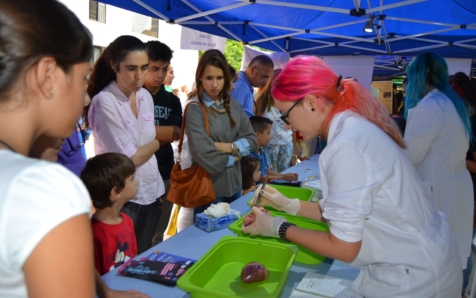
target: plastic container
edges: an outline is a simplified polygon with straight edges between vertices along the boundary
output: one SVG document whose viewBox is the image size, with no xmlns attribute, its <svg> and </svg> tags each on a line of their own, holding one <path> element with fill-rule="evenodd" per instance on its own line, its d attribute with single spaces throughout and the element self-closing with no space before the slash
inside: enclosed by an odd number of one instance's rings
<svg viewBox="0 0 476 298">
<path fill-rule="evenodd" d="M 274 188 L 280 192 L 280 193 L 289 198 L 296 198 L 303 201 L 310 201 L 314 198 L 315 190 L 310 189 L 306 188 L 293 187 L 289 186 L 285 186 L 273 185 L 267 184 L 267 186 Z M 266 209 L 270 211 L 279 211 L 270 206 L 262 206 Z M 252 201 L 255 197 L 251 197 L 251 198 L 247 203 L 250 207 Z"/>
<path fill-rule="evenodd" d="M 181 277 L 177 281 L 178 287 L 190 292 L 192 298 L 229 297 L 280 297 L 288 278 L 289 272 L 296 255 L 297 247 L 293 245 L 285 245 L 258 240 L 229 236 L 224 236 L 194 265 Z M 269 271 L 269 275 L 267 279 L 263 281 L 254 283 L 246 284 L 241 281 L 241 271 L 244 266 L 252 261 L 257 261 L 264 265 Z"/>
<path fill-rule="evenodd" d="M 320 178 L 318 175 L 312 175 L 303 180 L 303 181 L 301 185 L 302 188 L 310 189 L 315 191 L 313 199 L 310 200 L 312 201 L 318 201 L 316 200 L 322 199 L 322 186 Z"/>
<path fill-rule="evenodd" d="M 298 227 L 307 229 L 311 230 L 322 231 L 329 231 L 329 228 L 327 224 L 313 220 L 297 216 L 290 215 L 285 213 L 269 211 L 271 216 L 280 216 L 285 218 L 288 222 L 296 224 Z M 295 262 L 303 264 L 318 264 L 323 262 L 326 257 L 318 254 L 308 249 L 296 244 L 298 246 L 299 250 L 295 258 Z M 245 237 L 251 239 L 257 239 L 269 242 L 270 243 L 280 243 L 282 244 L 286 243 L 277 237 L 250 236 L 249 234 L 244 234 L 242 231 L 243 219 L 250 213 L 248 213 L 239 219 L 229 226 L 229 229 L 240 237 Z"/>
</svg>

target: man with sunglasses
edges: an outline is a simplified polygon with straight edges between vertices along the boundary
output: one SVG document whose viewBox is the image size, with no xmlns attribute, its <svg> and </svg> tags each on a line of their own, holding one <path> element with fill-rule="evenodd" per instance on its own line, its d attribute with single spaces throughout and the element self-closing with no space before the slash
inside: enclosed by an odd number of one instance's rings
<svg viewBox="0 0 476 298">
<path fill-rule="evenodd" d="M 274 65 L 273 61 L 267 55 L 259 55 L 252 59 L 245 71 L 240 71 L 238 74 L 238 80 L 234 84 L 235 89 L 231 92 L 231 96 L 237 100 L 242 106 L 244 111 L 248 117 L 254 116 L 253 107 L 254 109 L 253 87 L 259 87 L 263 86 L 267 83 L 268 79 L 272 77 L 273 73 Z"/>
</svg>

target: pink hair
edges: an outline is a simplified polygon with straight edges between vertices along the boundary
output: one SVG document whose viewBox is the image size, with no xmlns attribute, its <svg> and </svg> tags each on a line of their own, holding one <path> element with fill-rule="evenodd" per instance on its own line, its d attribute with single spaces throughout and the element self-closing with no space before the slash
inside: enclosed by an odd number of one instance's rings
<svg viewBox="0 0 476 298">
<path fill-rule="evenodd" d="M 314 95 L 332 103 L 332 107 L 323 124 L 323 130 L 327 132 L 331 121 L 336 114 L 346 110 L 350 110 L 364 117 L 376 125 L 389 135 L 400 147 L 404 147 L 402 135 L 394 121 L 389 115 L 385 107 L 373 97 L 369 91 L 359 83 L 353 79 L 342 79 L 340 83 L 340 91 L 337 85 L 338 77 L 323 60 L 314 56 L 298 56 L 287 63 L 280 74 L 274 81 L 271 90 L 271 94 L 276 100 L 287 101 L 296 101 L 310 94 Z"/>
</svg>

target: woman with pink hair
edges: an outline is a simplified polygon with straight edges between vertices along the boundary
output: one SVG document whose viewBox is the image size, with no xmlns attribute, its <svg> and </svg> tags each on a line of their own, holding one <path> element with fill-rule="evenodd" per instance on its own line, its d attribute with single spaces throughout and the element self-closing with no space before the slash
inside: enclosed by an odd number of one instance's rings
<svg viewBox="0 0 476 298">
<path fill-rule="evenodd" d="M 314 231 L 297 227 L 278 216 L 272 217 L 256 207 L 251 208 L 256 220 L 250 225 L 243 227 L 243 231 L 252 235 L 274 236 L 303 246 L 319 254 L 346 262 L 361 269 L 360 274 L 352 285 L 355 292 L 366 297 L 457 297 L 461 295 L 462 275 L 456 244 L 444 215 L 439 212 L 427 196 L 416 173 L 402 150 L 403 142 L 401 134 L 383 106 L 373 98 L 369 91 L 353 79 L 343 79 L 335 74 L 320 58 L 309 56 L 301 56 L 290 61 L 273 83 L 272 95 L 275 99 L 275 108 L 281 112 L 283 121 L 306 140 L 322 135 L 327 139 L 327 146 L 319 157 L 319 167 L 322 185 L 323 198 L 317 204 L 287 198 L 271 187 L 257 189 L 255 197 L 260 193 L 263 197 L 262 204 L 268 205 L 291 214 L 329 223 L 329 232 Z"/>
</svg>

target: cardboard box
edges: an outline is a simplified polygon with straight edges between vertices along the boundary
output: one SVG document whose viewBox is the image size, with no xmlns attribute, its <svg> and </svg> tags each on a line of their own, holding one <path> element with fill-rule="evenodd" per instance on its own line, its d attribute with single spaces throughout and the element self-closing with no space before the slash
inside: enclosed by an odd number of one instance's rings
<svg viewBox="0 0 476 298">
<path fill-rule="evenodd" d="M 210 232 L 226 228 L 232 223 L 237 220 L 241 217 L 241 212 L 234 210 L 230 209 L 226 215 L 218 218 L 213 217 L 207 215 L 203 213 L 196 214 L 195 219 L 195 226 L 207 232 Z"/>
</svg>

